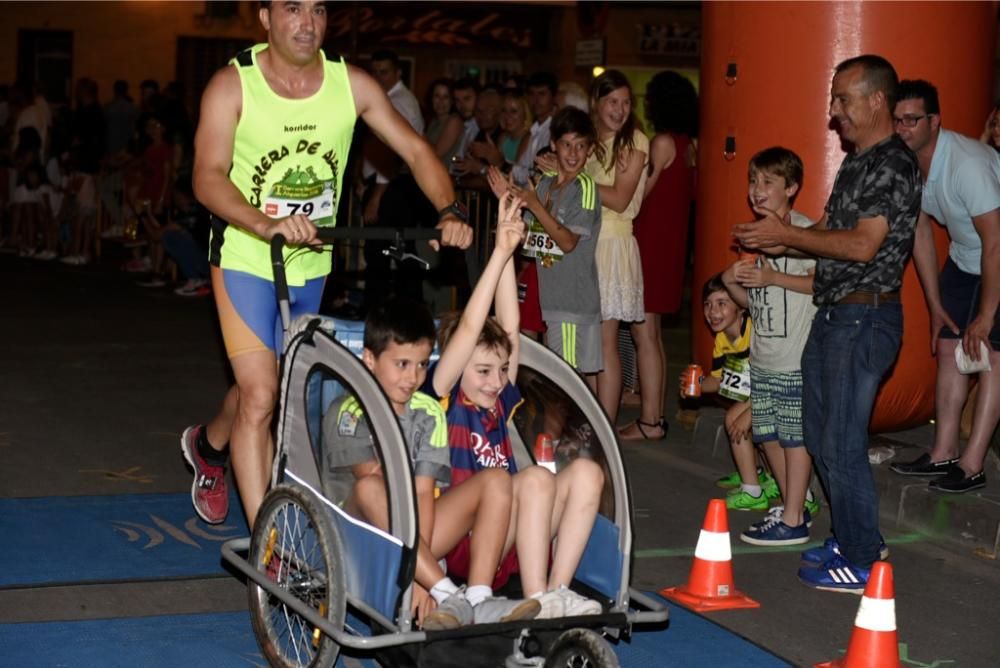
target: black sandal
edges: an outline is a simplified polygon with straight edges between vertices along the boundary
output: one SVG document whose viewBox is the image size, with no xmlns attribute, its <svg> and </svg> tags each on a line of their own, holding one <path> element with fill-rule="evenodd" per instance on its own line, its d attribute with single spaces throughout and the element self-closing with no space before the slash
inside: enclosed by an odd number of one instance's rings
<svg viewBox="0 0 1000 668">
<path fill-rule="evenodd" d="M 622 430 L 618 432 L 620 440 L 660 440 L 666 437 L 668 425 L 662 417 L 657 422 L 649 423 L 643 421 L 639 419 L 632 421 L 641 435 L 642 436 L 625 436 Z M 646 429 L 654 429 L 659 428 L 663 433 L 658 436 L 652 436 L 647 433 Z"/>
</svg>

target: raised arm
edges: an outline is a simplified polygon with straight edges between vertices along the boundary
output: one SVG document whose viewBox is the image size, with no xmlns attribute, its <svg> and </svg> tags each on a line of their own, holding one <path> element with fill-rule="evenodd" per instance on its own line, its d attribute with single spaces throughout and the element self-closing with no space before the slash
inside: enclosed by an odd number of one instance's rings
<svg viewBox="0 0 1000 668">
<path fill-rule="evenodd" d="M 508 362 L 508 377 L 511 383 L 516 383 L 519 360 L 520 336 L 520 310 L 518 300 L 516 275 L 513 254 L 506 262 L 497 286 L 494 305 L 497 322 L 506 333 L 511 345 L 511 351 Z M 522 223 L 519 229 L 523 236 L 524 227 Z M 518 229 L 513 226 L 508 234 L 512 233 Z"/>
<path fill-rule="evenodd" d="M 404 160 L 424 194 L 437 210 L 441 210 L 456 199 L 451 180 L 443 164 L 427 141 L 416 133 L 392 106 L 386 94 L 371 76 L 354 66 L 348 66 L 351 87 L 357 112 L 373 131 Z M 454 218 L 446 216 L 444 221 L 437 226 L 442 230 L 442 240 L 445 245 L 467 248 L 472 243 L 472 228 Z"/>
<path fill-rule="evenodd" d="M 518 213 L 522 204 L 521 199 L 507 200 L 501 198 L 498 217 L 496 246 L 479 279 L 456 327 L 435 368 L 432 381 L 435 393 L 439 396 L 446 396 L 459 380 L 474 351 L 501 279 L 515 250 L 523 239 L 524 224 Z"/>
</svg>

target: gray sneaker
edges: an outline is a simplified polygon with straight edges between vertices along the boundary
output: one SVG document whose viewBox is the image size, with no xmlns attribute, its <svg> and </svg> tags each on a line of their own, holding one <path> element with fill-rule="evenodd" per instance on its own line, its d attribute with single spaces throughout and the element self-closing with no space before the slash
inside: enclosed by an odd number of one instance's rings
<svg viewBox="0 0 1000 668">
<path fill-rule="evenodd" d="M 474 618 L 474 623 L 478 624 L 489 623 L 500 623 L 523 620 L 529 620 L 535 618 L 541 610 L 541 605 L 537 599 L 509 599 L 502 597 L 488 597 L 473 608 Z"/>
<path fill-rule="evenodd" d="M 474 617 L 473 609 L 465 596 L 465 588 L 463 587 L 442 602 L 423 619 L 422 629 L 432 631 L 453 629 L 473 623 Z"/>
</svg>

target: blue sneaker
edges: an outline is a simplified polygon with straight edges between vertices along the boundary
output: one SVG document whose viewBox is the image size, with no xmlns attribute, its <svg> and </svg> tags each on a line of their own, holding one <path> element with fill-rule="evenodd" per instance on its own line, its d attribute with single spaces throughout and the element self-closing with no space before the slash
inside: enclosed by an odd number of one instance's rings
<svg viewBox="0 0 1000 668">
<path fill-rule="evenodd" d="M 870 569 L 862 568 L 853 564 L 842 555 L 838 554 L 818 568 L 803 567 L 799 569 L 798 574 L 800 581 L 807 586 L 821 590 L 862 595 L 870 575 Z"/>
<path fill-rule="evenodd" d="M 778 515 L 771 515 L 768 520 L 758 526 L 752 526 L 740 534 L 740 539 L 744 542 L 755 545 L 766 546 L 772 545 L 776 546 L 801 544 L 809 541 L 809 530 L 805 521 L 797 527 L 792 527 L 784 523 Z"/>
<path fill-rule="evenodd" d="M 771 507 L 764 519 L 750 525 L 749 529 L 758 529 L 775 520 L 783 520 L 783 514 L 784 506 L 780 505 Z M 813 524 L 811 514 L 807 507 L 803 509 L 803 520 L 809 529 Z"/>
<path fill-rule="evenodd" d="M 836 538 L 831 536 L 825 540 L 822 546 L 808 549 L 801 553 L 801 560 L 806 564 L 814 567 L 822 565 L 834 557 L 841 555 L 839 544 Z M 880 538 L 879 551 L 879 559 L 884 561 L 888 559 L 889 555 L 889 549 L 884 540 Z"/>
</svg>

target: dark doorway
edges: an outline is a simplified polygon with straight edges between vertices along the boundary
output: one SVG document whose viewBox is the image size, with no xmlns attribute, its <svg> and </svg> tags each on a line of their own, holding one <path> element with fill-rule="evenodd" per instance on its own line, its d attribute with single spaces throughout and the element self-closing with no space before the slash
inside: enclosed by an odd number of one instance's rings
<svg viewBox="0 0 1000 668">
<path fill-rule="evenodd" d="M 73 62 L 73 33 L 69 31 L 47 30 L 31 30 L 23 29 L 18 31 L 17 60 L 17 80 L 31 86 L 38 85 L 47 100 L 55 106 L 69 104 L 72 92 Z"/>
<path fill-rule="evenodd" d="M 242 50 L 254 44 L 253 40 L 228 38 L 179 37 L 177 43 L 176 81 L 180 84 L 184 97 L 184 106 L 193 111 L 196 119 L 200 106 L 201 95 L 212 75 Z"/>
</svg>

